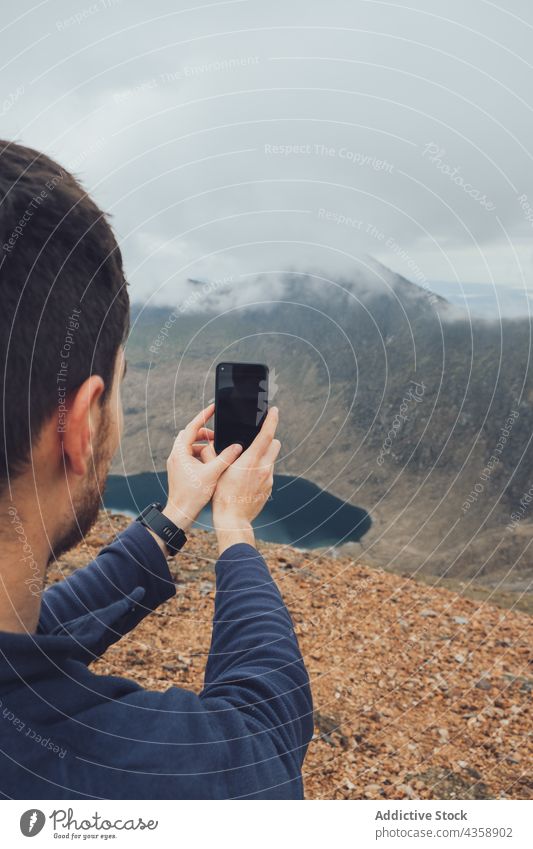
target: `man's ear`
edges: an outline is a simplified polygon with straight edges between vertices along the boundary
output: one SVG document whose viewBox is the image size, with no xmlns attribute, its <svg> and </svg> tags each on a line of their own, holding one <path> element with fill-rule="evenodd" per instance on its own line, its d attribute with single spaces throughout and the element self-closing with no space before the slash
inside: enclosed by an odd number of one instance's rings
<svg viewBox="0 0 533 849">
<path fill-rule="evenodd" d="M 100 404 L 100 399 L 105 387 L 103 379 L 98 375 L 92 375 L 73 393 L 67 398 L 67 411 L 63 421 L 64 426 L 61 432 L 64 455 L 68 465 L 68 469 L 77 475 L 83 476 L 87 473 L 88 466 L 93 450 L 93 442 L 101 422 L 102 410 Z"/>
</svg>

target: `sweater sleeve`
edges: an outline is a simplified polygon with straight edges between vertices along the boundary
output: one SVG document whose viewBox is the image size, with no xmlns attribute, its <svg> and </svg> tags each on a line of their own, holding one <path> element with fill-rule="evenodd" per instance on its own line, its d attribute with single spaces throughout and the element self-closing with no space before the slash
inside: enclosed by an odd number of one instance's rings
<svg viewBox="0 0 533 849">
<path fill-rule="evenodd" d="M 91 643 L 91 653 L 98 655 L 109 645 L 134 627 L 155 608 L 175 594 L 175 586 L 163 553 L 149 532 L 140 523 L 134 522 L 110 544 L 103 548 L 95 559 L 85 567 L 77 570 L 70 576 L 47 589 L 43 595 L 37 634 L 70 634 L 87 646 Z"/>
<path fill-rule="evenodd" d="M 241 743 L 228 748 L 228 770 L 232 770 L 231 753 L 242 756 L 245 747 L 247 762 L 255 760 L 254 780 L 250 782 L 250 770 L 245 787 L 242 782 L 230 789 L 229 796 L 254 795 L 254 784 L 273 795 L 284 783 L 301 782 L 301 769 L 304 757 L 313 732 L 313 707 L 309 680 L 288 610 L 264 560 L 254 547 L 246 544 L 238 544 L 226 549 L 216 565 L 216 596 L 211 647 L 205 673 L 204 687 L 200 697 L 212 718 L 217 717 L 217 724 L 233 735 L 239 734 Z"/>
<path fill-rule="evenodd" d="M 313 708 L 309 680 L 294 631 L 290 615 L 262 557 L 253 546 L 238 544 L 227 549 L 216 564 L 216 592 L 211 645 L 205 672 L 203 689 L 199 694 L 173 685 L 163 691 L 148 690 L 129 680 L 103 676 L 83 678 L 87 683 L 82 691 L 100 694 L 86 702 L 77 713 L 76 740 L 69 745 L 77 751 L 75 775 L 83 794 L 105 798 L 206 799 L 303 799 L 302 764 L 313 730 Z"/>
</svg>

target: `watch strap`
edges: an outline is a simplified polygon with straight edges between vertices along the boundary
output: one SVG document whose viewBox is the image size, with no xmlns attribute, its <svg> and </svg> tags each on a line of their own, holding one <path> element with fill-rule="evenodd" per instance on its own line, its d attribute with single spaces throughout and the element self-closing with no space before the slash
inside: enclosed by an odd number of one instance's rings
<svg viewBox="0 0 533 849">
<path fill-rule="evenodd" d="M 137 518 L 136 520 L 151 530 L 164 541 L 170 553 L 175 554 L 181 549 L 187 540 L 187 538 L 183 530 L 178 527 L 162 513 L 162 505 L 156 502 L 154 502 L 144 509 Z"/>
</svg>

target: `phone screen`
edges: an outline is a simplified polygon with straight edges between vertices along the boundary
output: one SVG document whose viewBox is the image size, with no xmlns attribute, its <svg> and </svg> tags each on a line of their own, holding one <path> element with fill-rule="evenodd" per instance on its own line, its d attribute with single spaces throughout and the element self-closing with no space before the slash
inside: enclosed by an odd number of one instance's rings
<svg viewBox="0 0 533 849">
<path fill-rule="evenodd" d="M 215 452 L 219 453 L 230 444 L 239 443 L 246 449 L 254 439 L 260 429 L 268 410 L 268 366 L 260 364 L 223 362 L 216 367 L 215 415 Z"/>
</svg>

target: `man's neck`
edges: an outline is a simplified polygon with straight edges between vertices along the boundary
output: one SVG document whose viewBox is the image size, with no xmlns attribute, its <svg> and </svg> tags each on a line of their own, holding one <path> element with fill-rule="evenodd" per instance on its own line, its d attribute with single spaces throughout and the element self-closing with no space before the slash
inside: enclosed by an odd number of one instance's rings
<svg viewBox="0 0 533 849">
<path fill-rule="evenodd" d="M 35 633 L 39 617 L 41 598 L 50 550 L 46 534 L 37 511 L 33 512 L 15 499 L 11 500 L 3 499 L 0 503 L 0 631 L 23 633 Z"/>
</svg>

